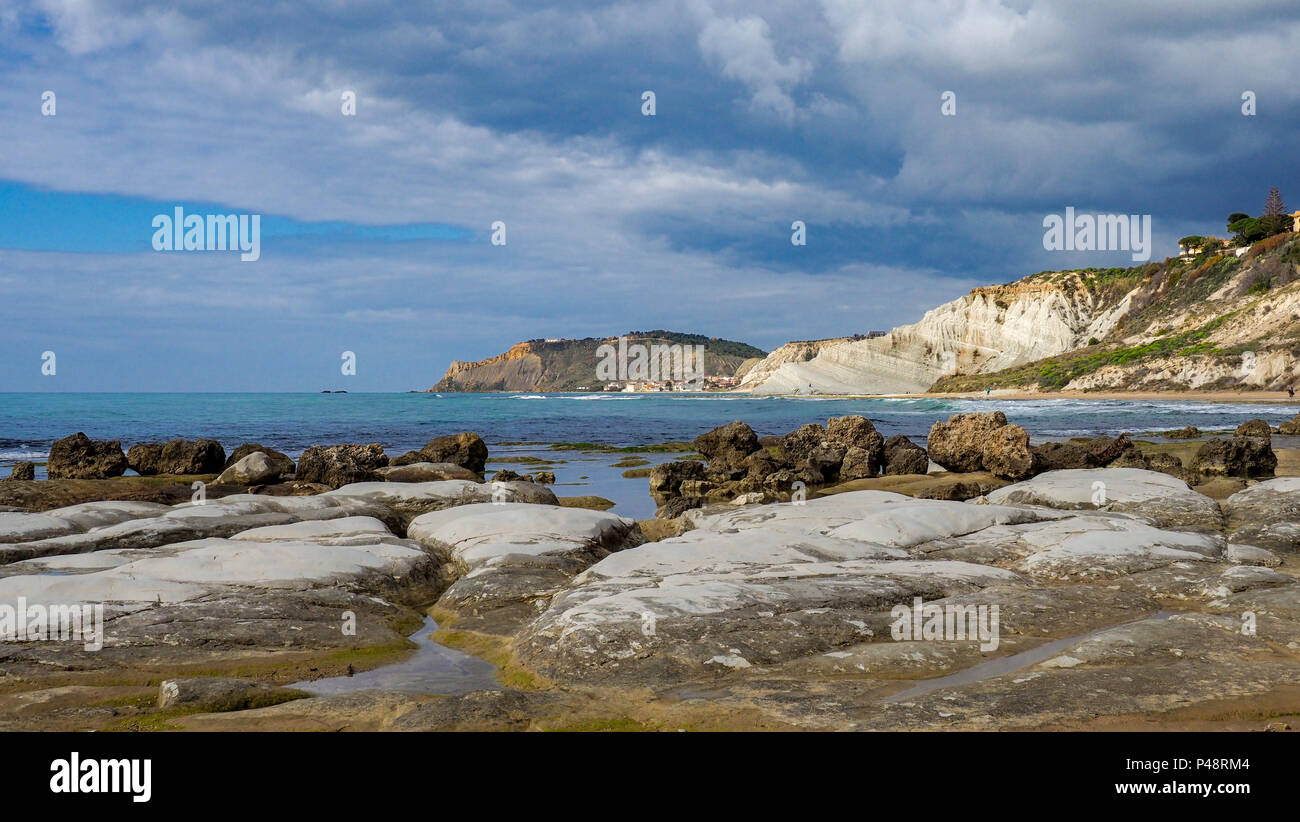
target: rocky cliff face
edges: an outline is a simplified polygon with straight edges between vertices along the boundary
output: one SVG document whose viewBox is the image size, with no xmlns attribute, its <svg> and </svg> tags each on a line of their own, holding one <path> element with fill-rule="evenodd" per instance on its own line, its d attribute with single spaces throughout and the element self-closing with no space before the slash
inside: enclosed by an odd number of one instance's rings
<svg viewBox="0 0 1300 822">
<path fill-rule="evenodd" d="M 617 346 L 619 337 L 548 341 L 537 340 L 518 343 L 502 354 L 475 362 L 453 361 L 444 376 L 430 391 L 441 392 L 492 392 L 496 391 L 551 392 L 601 389 L 607 382 L 598 375 L 597 367 L 603 358 L 599 352 L 602 345 Z M 732 376 L 741 368 L 760 361 L 765 352 L 743 343 L 676 332 L 645 332 L 626 335 L 629 344 L 647 346 L 654 345 L 703 346 L 703 372 L 710 376 Z"/>
<path fill-rule="evenodd" d="M 1106 315 L 1114 318 L 1107 333 L 1095 333 L 1096 344 L 1076 347 L 1002 368 L 960 373 L 940 379 L 934 389 L 952 391 L 1010 388 L 1021 390 L 1282 390 L 1300 379 L 1300 234 L 1280 234 L 1256 244 L 1240 257 L 1232 254 L 1170 259 L 1137 268 L 1103 272 L 1110 294 L 1126 293 Z"/>
<path fill-rule="evenodd" d="M 894 329 L 883 337 L 790 343 L 777 349 L 747 374 L 740 388 L 759 394 L 814 393 L 899 393 L 924 391 L 944 375 L 989 372 L 1076 348 L 1093 336 L 1104 336 L 1123 313 L 1124 301 L 1088 287 L 1086 275 L 1072 274 L 1055 280 L 1038 275 L 1007 285 L 978 288 L 966 296 L 932 309 L 918 323 Z"/>
<path fill-rule="evenodd" d="M 739 389 L 760 394 L 822 393 L 870 394 L 1015 388 L 1020 390 L 1279 389 L 1300 378 L 1295 364 L 1300 360 L 1300 235 L 1286 233 L 1257 244 L 1240 257 L 1232 254 L 1169 259 L 1132 268 L 1039 273 L 1010 284 L 973 289 L 970 294 L 929 311 L 918 323 L 897 328 L 883 337 L 800 342 L 783 345 L 748 372 Z"/>
</svg>

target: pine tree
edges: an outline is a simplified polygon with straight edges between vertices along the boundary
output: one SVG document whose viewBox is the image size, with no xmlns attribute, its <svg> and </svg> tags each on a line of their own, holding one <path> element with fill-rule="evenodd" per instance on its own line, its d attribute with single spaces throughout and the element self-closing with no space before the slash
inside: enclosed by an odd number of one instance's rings
<svg viewBox="0 0 1300 822">
<path fill-rule="evenodd" d="M 1279 188 L 1273 187 L 1269 191 L 1265 204 L 1261 222 L 1269 235 L 1276 234 L 1290 229 L 1290 222 Z"/>
</svg>

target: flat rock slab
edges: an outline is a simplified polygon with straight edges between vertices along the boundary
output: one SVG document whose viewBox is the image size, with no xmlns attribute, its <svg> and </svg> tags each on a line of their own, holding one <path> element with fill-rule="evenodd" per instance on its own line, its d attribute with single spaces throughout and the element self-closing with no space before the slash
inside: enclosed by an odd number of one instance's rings
<svg viewBox="0 0 1300 822">
<path fill-rule="evenodd" d="M 1244 543 L 1275 551 L 1290 552 L 1300 551 L 1300 477 L 1282 477 L 1261 482 L 1231 495 L 1222 505 L 1226 514 L 1230 542 Z"/>
<path fill-rule="evenodd" d="M 32 603 L 62 604 L 131 603 L 171 603 L 196 599 L 222 587 L 301 588 L 336 583 L 366 574 L 397 576 L 407 573 L 418 563 L 429 559 L 427 553 L 418 548 L 382 543 L 340 546 L 306 542 L 256 542 L 212 538 L 169 545 L 163 553 L 146 548 L 119 552 L 113 567 L 72 575 L 13 575 L 0 579 L 0 601 L 14 601 L 21 595 Z"/>
<path fill-rule="evenodd" d="M 526 482 L 498 482 L 480 483 L 468 480 L 448 480 L 432 482 L 365 482 L 349 484 L 321 495 L 328 498 L 352 498 L 383 505 L 410 519 L 422 514 L 462 505 L 487 502 L 515 502 L 556 505 L 557 500 L 554 494 L 544 486 Z"/>
<path fill-rule="evenodd" d="M 122 501 L 101 501 L 84 503 L 42 512 L 0 512 L 0 543 L 20 543 L 77 533 L 136 519 L 159 516 L 170 510 L 170 506 L 158 503 Z"/>
<path fill-rule="evenodd" d="M 912 544 L 911 534 L 898 517 L 882 520 L 879 543 L 836 535 L 857 519 L 903 513 L 910 506 L 932 506 L 935 516 L 917 527 L 943 535 L 963 533 L 973 525 L 965 515 L 974 505 L 952 513 L 949 503 L 915 501 L 907 497 L 870 491 L 838 495 L 802 505 L 778 504 L 697 518 L 698 530 L 610 555 L 579 575 L 520 636 L 517 645 L 526 661 L 559 678 L 583 679 L 630 676 L 632 680 L 689 678 L 771 665 L 857 643 L 878 633 L 882 611 L 919 596 L 931 600 L 973 592 L 992 585 L 1022 585 L 1026 580 L 1011 570 L 955 561 L 914 560 L 889 541 Z M 1018 515 L 987 506 L 988 511 L 974 514 L 986 523 Z M 1036 519 L 1034 511 L 1024 511 L 1024 519 Z"/>
<path fill-rule="evenodd" d="M 1101 469 L 1071 469 L 1046 472 L 1026 481 L 995 490 L 986 496 L 991 503 L 1041 506 L 1059 510 L 1096 510 L 1136 514 L 1147 518 L 1160 527 L 1219 532 L 1223 525 L 1222 511 L 1214 500 L 1193 490 L 1183 481 L 1163 473 L 1133 468 L 1105 468 Z"/>
<path fill-rule="evenodd" d="M 638 544 L 643 540 L 633 520 L 604 512 L 558 506 L 517 503 L 476 503 L 424 514 L 411 521 L 407 535 L 448 560 L 448 575 L 456 578 L 438 604 L 461 615 L 459 626 L 491 633 L 509 632 L 544 609 L 553 595 L 588 566 L 612 553 Z"/>
<path fill-rule="evenodd" d="M 29 558 L 112 549 L 148 548 L 208 537 L 227 537 L 257 527 L 352 516 L 369 516 L 397 521 L 396 515 L 384 506 L 349 497 L 271 497 L 243 494 L 197 504 L 189 503 L 135 510 L 143 515 L 77 533 L 0 546 L 0 564 Z M 116 503 L 129 506 L 152 505 L 140 503 Z M 108 503 L 91 503 L 87 505 L 108 505 Z"/>
</svg>

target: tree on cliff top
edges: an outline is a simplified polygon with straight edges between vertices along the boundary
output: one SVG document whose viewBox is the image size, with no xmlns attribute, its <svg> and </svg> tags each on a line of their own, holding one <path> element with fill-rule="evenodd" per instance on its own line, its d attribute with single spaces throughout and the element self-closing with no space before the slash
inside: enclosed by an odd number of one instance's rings
<svg viewBox="0 0 1300 822">
<path fill-rule="evenodd" d="M 1260 219 L 1262 228 L 1266 231 L 1269 236 L 1289 230 L 1291 221 L 1287 214 L 1283 200 L 1278 188 L 1274 187 L 1269 189 L 1264 208 L 1264 214 Z"/>
</svg>

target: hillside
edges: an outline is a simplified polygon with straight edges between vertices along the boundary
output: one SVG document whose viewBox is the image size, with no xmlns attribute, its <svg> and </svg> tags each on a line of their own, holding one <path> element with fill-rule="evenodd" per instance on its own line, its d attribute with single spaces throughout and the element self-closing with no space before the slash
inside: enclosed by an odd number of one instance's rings
<svg viewBox="0 0 1300 822">
<path fill-rule="evenodd" d="M 1015 388 L 1025 390 L 1283 390 L 1300 376 L 1297 364 L 1300 359 L 1300 236 L 1288 232 L 1254 244 L 1244 256 L 1207 254 L 1192 258 L 1173 258 L 1135 268 L 1093 272 L 1093 280 L 1124 308 L 1116 323 L 1093 342 L 1003 369 L 949 376 L 935 381 L 934 391 L 979 391 L 988 388 Z M 1034 276 L 1049 280 L 1060 275 L 1042 274 Z"/>
<path fill-rule="evenodd" d="M 1214 252 L 1126 268 L 1042 272 L 1008 284 L 974 289 L 970 294 L 929 311 L 918 323 L 897 328 L 882 337 L 787 343 L 750 370 L 738 389 L 761 394 L 812 393 L 872 394 L 1017 388 L 1024 390 L 1145 390 L 1207 388 L 1279 388 L 1290 380 L 1300 345 L 1300 286 L 1296 285 L 1300 240 L 1295 234 L 1280 234 L 1255 244 L 1243 257 Z"/>
<path fill-rule="evenodd" d="M 437 392 L 485 392 L 504 391 L 559 392 L 581 390 L 599 390 L 606 382 L 598 378 L 597 368 L 602 359 L 597 350 L 603 345 L 617 346 L 619 337 L 593 338 L 554 341 L 534 340 L 518 343 L 502 354 L 475 362 L 453 361 L 442 379 L 429 390 Z M 765 356 L 765 352 L 746 343 L 662 330 L 624 334 L 630 344 L 657 345 L 704 346 L 704 372 L 710 376 L 731 376 Z"/>
</svg>

